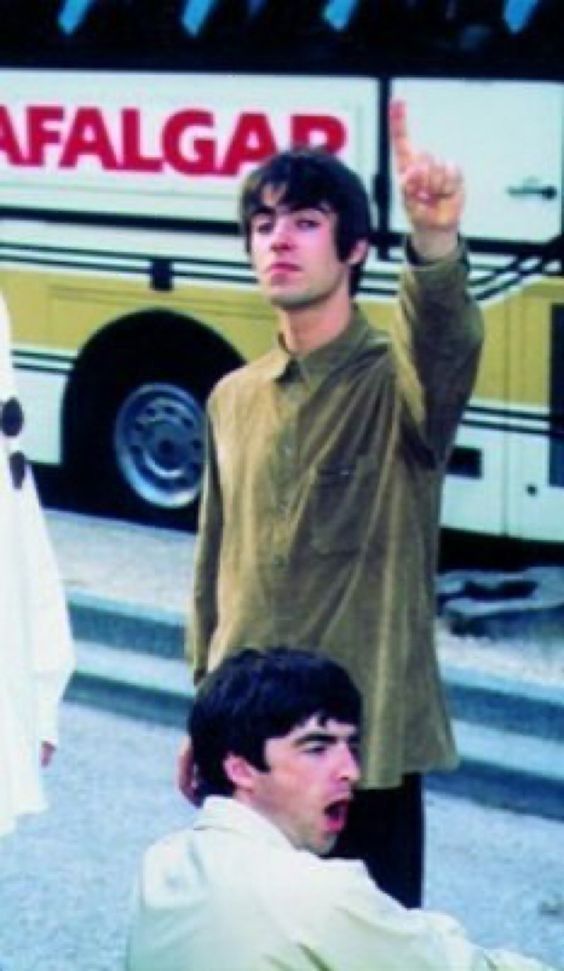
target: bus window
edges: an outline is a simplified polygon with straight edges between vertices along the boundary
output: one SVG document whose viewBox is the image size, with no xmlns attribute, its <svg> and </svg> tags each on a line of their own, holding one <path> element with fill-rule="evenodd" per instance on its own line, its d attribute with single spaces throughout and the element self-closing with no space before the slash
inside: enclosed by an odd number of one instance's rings
<svg viewBox="0 0 564 971">
<path fill-rule="evenodd" d="M 518 34 L 528 27 L 531 19 L 539 5 L 539 0 L 509 0 L 505 5 L 504 14 L 504 18 L 508 28 L 513 34 Z"/>
<path fill-rule="evenodd" d="M 82 24 L 86 16 L 96 0 L 66 0 L 58 14 L 57 21 L 60 30 L 67 35 L 73 35 Z"/>
<path fill-rule="evenodd" d="M 453 39 L 455 50 L 460 53 L 481 53 L 487 52 L 491 55 L 494 50 L 503 50 L 503 46 L 507 41 L 509 34 L 504 17 L 504 0 L 459 0 L 447 8 L 447 19 Z"/>
<path fill-rule="evenodd" d="M 562 71 L 562 39 L 564 35 L 564 7 L 560 0 L 537 0 L 537 2 L 529 5 L 522 21 L 515 31 L 514 38 L 516 51 L 524 64 L 530 63 L 541 73 L 547 70 Z"/>
</svg>

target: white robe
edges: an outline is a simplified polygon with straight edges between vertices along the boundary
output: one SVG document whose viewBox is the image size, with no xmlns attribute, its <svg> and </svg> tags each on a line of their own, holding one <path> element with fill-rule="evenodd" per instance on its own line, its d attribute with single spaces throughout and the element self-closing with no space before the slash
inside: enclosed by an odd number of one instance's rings
<svg viewBox="0 0 564 971">
<path fill-rule="evenodd" d="M 20 814 L 42 811 L 46 805 L 41 776 L 40 753 L 42 741 L 57 744 L 57 708 L 74 665 L 72 641 L 63 589 L 29 466 L 22 486 L 19 490 L 13 486 L 9 466 L 9 453 L 23 447 L 17 438 L 8 439 L 0 430 L 0 836 L 12 830 Z M 4 302 L 0 296 L 0 404 L 16 392 L 10 356 L 10 339 L 8 317 Z"/>
</svg>

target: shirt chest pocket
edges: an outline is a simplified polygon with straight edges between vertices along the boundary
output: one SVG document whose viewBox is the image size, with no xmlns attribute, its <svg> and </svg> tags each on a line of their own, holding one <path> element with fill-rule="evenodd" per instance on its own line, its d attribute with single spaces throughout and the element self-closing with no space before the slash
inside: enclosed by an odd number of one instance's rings
<svg viewBox="0 0 564 971">
<path fill-rule="evenodd" d="M 318 468 L 314 477 L 312 495 L 312 544 L 316 551 L 322 554 L 338 554 L 353 553 L 359 549 L 366 538 L 368 521 L 376 490 L 377 466 L 373 457 L 364 455 L 349 463 L 325 465 Z"/>
</svg>

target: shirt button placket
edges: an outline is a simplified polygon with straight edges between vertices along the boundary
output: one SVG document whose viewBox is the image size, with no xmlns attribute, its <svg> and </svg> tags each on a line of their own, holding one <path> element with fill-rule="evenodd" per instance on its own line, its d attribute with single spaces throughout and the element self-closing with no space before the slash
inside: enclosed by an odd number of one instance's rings
<svg viewBox="0 0 564 971">
<path fill-rule="evenodd" d="M 296 453 L 295 442 L 295 422 L 287 424 L 280 446 L 279 478 L 277 484 L 275 504 L 275 519 L 273 531 L 273 554 L 272 561 L 277 570 L 281 570 L 286 566 L 288 559 L 289 529 L 288 517 L 291 505 L 291 492 L 296 475 L 295 458 Z"/>
</svg>

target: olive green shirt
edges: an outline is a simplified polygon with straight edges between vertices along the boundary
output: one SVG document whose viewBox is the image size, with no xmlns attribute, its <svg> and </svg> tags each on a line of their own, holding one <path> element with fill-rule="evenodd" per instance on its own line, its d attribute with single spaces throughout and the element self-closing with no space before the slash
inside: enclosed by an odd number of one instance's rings
<svg viewBox="0 0 564 971">
<path fill-rule="evenodd" d="M 441 485 L 451 442 L 474 381 L 482 335 L 481 315 L 466 293 L 466 263 L 460 251 L 455 258 L 422 266 L 407 265 L 402 275 L 396 328 L 392 334 L 374 329 L 356 309 L 348 328 L 333 341 L 298 360 L 280 347 L 222 379 L 212 394 L 208 409 L 208 453 L 196 567 L 191 650 L 196 681 L 228 654 L 246 646 L 265 648 L 280 645 L 317 648 L 343 664 L 362 691 L 365 711 L 364 786 L 396 786 L 404 773 L 454 767 L 457 760 L 440 682 L 434 642 L 434 585 Z"/>
</svg>

